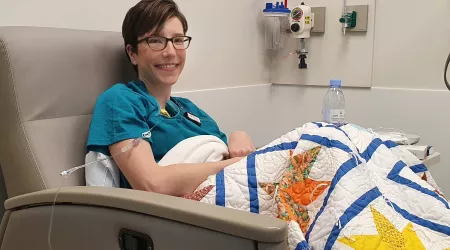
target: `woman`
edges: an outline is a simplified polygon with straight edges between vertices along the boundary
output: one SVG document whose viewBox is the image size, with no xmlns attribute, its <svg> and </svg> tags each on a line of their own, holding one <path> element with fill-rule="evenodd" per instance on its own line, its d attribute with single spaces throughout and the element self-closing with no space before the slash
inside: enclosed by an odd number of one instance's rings
<svg viewBox="0 0 450 250">
<path fill-rule="evenodd" d="M 132 149 L 113 158 L 121 171 L 121 187 L 154 192 L 176 196 L 181 196 L 190 193 L 209 176 L 236 162 L 255 150 L 252 140 L 245 132 L 240 131 L 231 133 L 228 141 L 229 159 L 220 162 L 197 164 L 181 164 L 161 167 L 157 164 L 167 152 L 182 140 L 199 135 L 211 135 L 219 137 L 227 144 L 227 137 L 222 133 L 213 119 L 188 99 L 171 97 L 172 86 L 176 83 L 184 67 L 186 58 L 186 50 L 189 46 L 192 37 L 186 36 L 188 25 L 186 19 L 172 0 L 142 0 L 128 11 L 123 23 L 122 32 L 126 52 L 139 78 L 127 84 L 117 84 L 106 91 L 98 98 L 91 124 L 87 146 L 88 151 L 94 151 L 109 155 L 117 154 L 134 139 L 151 130 L 151 136 Z"/>
</svg>

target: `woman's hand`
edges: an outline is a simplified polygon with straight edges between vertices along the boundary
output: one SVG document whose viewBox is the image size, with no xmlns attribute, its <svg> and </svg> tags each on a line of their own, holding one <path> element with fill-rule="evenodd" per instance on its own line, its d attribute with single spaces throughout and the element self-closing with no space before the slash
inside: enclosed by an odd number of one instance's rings
<svg viewBox="0 0 450 250">
<path fill-rule="evenodd" d="M 248 134 L 242 131 L 237 131 L 232 133 L 231 134 L 229 140 L 228 146 L 229 156 L 231 158 L 240 157 L 244 157 L 252 153 L 256 150 L 252 140 Z"/>
</svg>

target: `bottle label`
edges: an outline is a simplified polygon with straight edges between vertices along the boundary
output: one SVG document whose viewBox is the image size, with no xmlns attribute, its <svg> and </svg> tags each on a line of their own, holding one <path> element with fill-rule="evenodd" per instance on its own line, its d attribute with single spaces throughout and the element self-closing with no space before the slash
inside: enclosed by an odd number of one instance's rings
<svg viewBox="0 0 450 250">
<path fill-rule="evenodd" d="M 344 123 L 345 119 L 345 109 L 330 109 L 329 112 L 325 112 L 324 116 L 325 114 L 324 120 L 327 122 L 335 124 L 340 124 Z"/>
</svg>

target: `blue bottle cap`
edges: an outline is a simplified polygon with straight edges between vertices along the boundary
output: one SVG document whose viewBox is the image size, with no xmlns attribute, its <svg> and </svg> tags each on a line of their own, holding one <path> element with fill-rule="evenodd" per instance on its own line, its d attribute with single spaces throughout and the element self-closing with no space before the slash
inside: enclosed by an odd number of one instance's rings
<svg viewBox="0 0 450 250">
<path fill-rule="evenodd" d="M 270 13 L 290 13 L 291 11 L 287 8 L 286 8 L 282 2 L 281 5 L 278 1 L 274 7 L 273 3 L 268 2 L 267 4 L 266 2 L 266 7 L 263 11 L 263 12 Z"/>
<path fill-rule="evenodd" d="M 264 11 L 268 10 L 273 8 L 273 4 L 271 3 L 266 3 L 266 9 Z"/>
<path fill-rule="evenodd" d="M 330 80 L 330 87 L 336 88 L 340 88 L 342 86 L 342 82 L 341 80 L 337 80 L 333 79 L 334 80 Z"/>
</svg>

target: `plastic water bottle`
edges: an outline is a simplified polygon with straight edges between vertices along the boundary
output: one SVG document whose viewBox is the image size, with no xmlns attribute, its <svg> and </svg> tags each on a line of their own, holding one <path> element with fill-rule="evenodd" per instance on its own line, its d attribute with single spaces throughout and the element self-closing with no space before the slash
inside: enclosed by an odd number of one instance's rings
<svg viewBox="0 0 450 250">
<path fill-rule="evenodd" d="M 330 88 L 327 92 L 324 99 L 323 104 L 323 121 L 329 123 L 335 124 L 336 125 L 340 125 L 344 124 L 345 120 L 345 99 L 344 94 L 341 88 L 342 85 L 341 80 L 330 80 Z"/>
</svg>

